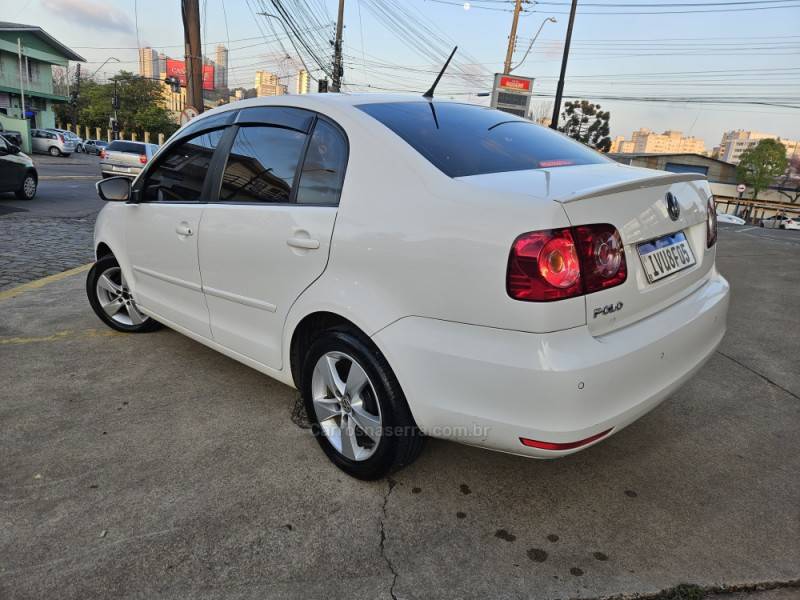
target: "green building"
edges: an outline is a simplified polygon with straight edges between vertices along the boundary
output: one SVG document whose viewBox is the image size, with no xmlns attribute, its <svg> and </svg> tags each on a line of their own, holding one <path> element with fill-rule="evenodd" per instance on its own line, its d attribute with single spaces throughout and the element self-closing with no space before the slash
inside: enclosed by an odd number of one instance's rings
<svg viewBox="0 0 800 600">
<path fill-rule="evenodd" d="M 23 139 L 23 149 L 27 152 L 31 151 L 30 129 L 55 127 L 55 113 L 52 106 L 56 103 L 65 103 L 69 101 L 67 89 L 54 89 L 53 66 L 68 68 L 69 61 L 85 62 L 84 58 L 59 42 L 37 26 L 0 22 L 0 123 L 6 130 L 19 131 Z"/>
</svg>

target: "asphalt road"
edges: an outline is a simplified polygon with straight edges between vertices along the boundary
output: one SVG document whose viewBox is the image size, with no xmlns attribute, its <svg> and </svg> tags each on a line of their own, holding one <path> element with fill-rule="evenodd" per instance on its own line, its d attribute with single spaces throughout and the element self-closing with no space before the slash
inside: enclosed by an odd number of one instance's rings
<svg viewBox="0 0 800 600">
<path fill-rule="evenodd" d="M 296 392 L 170 330 L 144 335 L 121 335 L 104 328 L 87 307 L 82 273 L 0 293 L 0 364 L 6 376 L 0 398 L 0 598 L 455 598 L 594 598 L 620 594 L 648 594 L 686 582 L 704 589 L 746 590 L 729 600 L 786 600 L 800 598 L 800 368 L 800 313 L 797 309 L 800 269 L 797 233 L 741 228 L 721 230 L 718 265 L 733 284 L 729 331 L 718 352 L 692 381 L 650 414 L 607 441 L 576 455 L 555 461 L 533 461 L 432 439 L 418 462 L 385 481 L 364 484 L 333 469 L 307 431 L 292 418 Z"/>
</svg>

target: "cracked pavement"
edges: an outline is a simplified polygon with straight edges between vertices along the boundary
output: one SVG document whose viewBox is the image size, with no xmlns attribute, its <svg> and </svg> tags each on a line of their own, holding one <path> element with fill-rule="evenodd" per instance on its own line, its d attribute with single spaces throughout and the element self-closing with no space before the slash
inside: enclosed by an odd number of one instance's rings
<svg viewBox="0 0 800 600">
<path fill-rule="evenodd" d="M 385 481 L 366 483 L 350 479 L 332 467 L 295 414 L 295 391 L 167 329 L 146 336 L 111 333 L 92 314 L 85 299 L 82 273 L 0 300 L 0 363 L 6 376 L 0 400 L 0 598 L 275 598 L 590 598 L 653 593 L 687 582 L 707 591 L 738 590 L 738 595 L 712 596 L 714 600 L 789 600 L 800 596 L 800 457 L 797 433 L 800 422 L 800 385 L 797 292 L 800 287 L 800 236 L 772 239 L 742 228 L 725 228 L 721 234 L 718 264 L 733 288 L 728 334 L 718 352 L 692 381 L 650 414 L 612 438 L 584 452 L 556 461 L 533 461 L 431 439 L 417 463 Z M 755 257 L 769 256 L 768 270 Z"/>
</svg>

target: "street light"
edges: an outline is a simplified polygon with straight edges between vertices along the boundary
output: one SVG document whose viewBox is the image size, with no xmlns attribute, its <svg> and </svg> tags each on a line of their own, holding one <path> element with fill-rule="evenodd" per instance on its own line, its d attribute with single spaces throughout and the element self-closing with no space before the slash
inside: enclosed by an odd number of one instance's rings
<svg viewBox="0 0 800 600">
<path fill-rule="evenodd" d="M 109 57 L 95 70 L 89 78 L 90 79 L 91 79 L 96 75 L 98 71 L 110 61 L 112 60 L 118 63 L 122 62 L 118 59 L 114 57 Z"/>
<path fill-rule="evenodd" d="M 509 73 L 523 64 L 523 63 L 530 53 L 535 42 L 542 30 L 544 26 L 547 22 L 557 23 L 557 19 L 554 17 L 547 17 L 541 24 L 539 28 L 534 36 L 531 41 L 523 57 L 519 63 L 509 69 Z"/>
</svg>

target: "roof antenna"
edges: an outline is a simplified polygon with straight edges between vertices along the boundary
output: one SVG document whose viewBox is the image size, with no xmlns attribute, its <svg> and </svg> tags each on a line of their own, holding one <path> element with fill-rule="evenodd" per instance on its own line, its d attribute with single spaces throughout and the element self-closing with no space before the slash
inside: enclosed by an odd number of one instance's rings
<svg viewBox="0 0 800 600">
<path fill-rule="evenodd" d="M 442 76 L 446 70 L 450 63 L 457 49 L 457 46 L 455 46 L 449 57 L 442 68 L 433 84 L 427 92 L 423 94 L 424 98 L 432 99 L 434 95 L 435 88 L 436 88 Z"/>
</svg>

